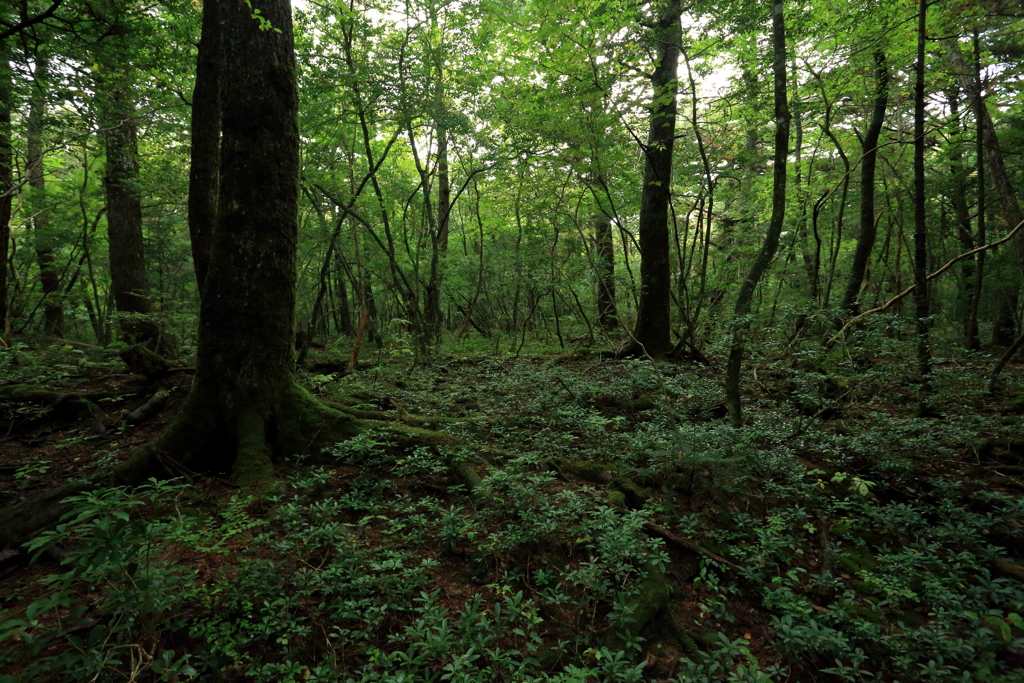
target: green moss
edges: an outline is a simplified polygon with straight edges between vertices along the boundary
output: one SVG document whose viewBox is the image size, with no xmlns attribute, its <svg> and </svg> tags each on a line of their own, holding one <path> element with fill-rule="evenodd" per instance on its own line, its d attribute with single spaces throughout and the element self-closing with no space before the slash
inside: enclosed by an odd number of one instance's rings
<svg viewBox="0 0 1024 683">
<path fill-rule="evenodd" d="M 633 509 L 639 509 L 643 507 L 647 501 L 647 497 L 637 484 L 625 477 L 617 477 L 611 481 L 610 486 L 623 494 L 629 507 Z"/>
<path fill-rule="evenodd" d="M 870 623 L 883 626 L 887 624 L 887 620 L 877 611 L 871 607 L 859 606 L 852 610 L 852 614 Z"/>
<path fill-rule="evenodd" d="M 627 507 L 627 500 L 625 494 L 621 491 L 613 489 L 606 490 L 606 495 L 608 502 L 612 505 L 623 509 Z"/>
<path fill-rule="evenodd" d="M 274 481 L 274 474 L 271 459 L 271 450 L 266 437 L 265 419 L 252 411 L 243 415 L 237 422 L 238 437 L 237 438 L 238 450 L 232 469 L 232 479 L 239 485 L 245 487 L 257 487 L 264 486 Z"/>
<path fill-rule="evenodd" d="M 568 460 L 562 462 L 561 467 L 564 471 L 592 483 L 606 484 L 611 481 L 612 476 L 607 465 L 593 461 L 579 460 Z"/>
<path fill-rule="evenodd" d="M 609 647 L 621 648 L 636 638 L 655 618 L 667 606 L 671 592 L 671 588 L 662 569 L 653 562 L 647 562 L 647 576 L 636 586 L 636 593 L 630 597 L 627 604 L 631 607 L 630 612 L 632 619 L 627 623 L 619 623 L 613 635 L 608 642 Z"/>
<path fill-rule="evenodd" d="M 0 400 L 13 401 L 31 403 L 53 403 L 61 397 L 60 393 L 54 390 L 39 385 L 15 384 L 14 385 L 0 386 Z"/>
<path fill-rule="evenodd" d="M 637 412 L 655 409 L 657 405 L 655 401 L 649 397 L 643 396 L 628 402 L 625 406 L 627 409 L 632 411 Z"/>
<path fill-rule="evenodd" d="M 928 621 L 927 617 L 915 611 L 909 610 L 896 611 L 889 615 L 889 621 L 894 624 L 898 625 L 902 624 L 906 628 L 914 629 L 924 625 Z"/>
</svg>

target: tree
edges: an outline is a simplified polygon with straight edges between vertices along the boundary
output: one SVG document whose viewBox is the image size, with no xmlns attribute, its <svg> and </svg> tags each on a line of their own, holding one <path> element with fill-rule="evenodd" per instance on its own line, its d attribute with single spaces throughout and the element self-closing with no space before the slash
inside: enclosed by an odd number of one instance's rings
<svg viewBox="0 0 1024 683">
<path fill-rule="evenodd" d="M 930 320 L 930 307 L 927 276 L 928 268 L 925 163 L 925 91 L 927 24 L 927 0 L 919 0 L 917 39 L 917 54 L 914 71 L 915 76 L 914 105 L 914 271 L 915 288 L 914 292 L 919 372 L 926 392 L 931 372 L 931 353 L 929 336 Z"/>
<path fill-rule="evenodd" d="M 648 141 L 644 149 L 645 163 L 639 221 L 640 267 L 640 296 L 632 343 L 624 350 L 623 355 L 644 354 L 651 357 L 661 356 L 672 349 L 670 319 L 671 290 L 669 220 L 672 166 L 677 106 L 677 71 L 680 51 L 681 31 L 680 23 L 681 7 L 679 0 L 671 0 L 655 19 L 652 30 L 657 46 L 657 62 L 651 80 L 653 92 L 650 108 Z"/>
<path fill-rule="evenodd" d="M 1011 230 L 1024 220 L 1024 216 L 1014 186 L 1007 168 L 999 138 L 985 99 L 979 74 L 968 66 L 961 53 L 957 42 L 950 39 L 945 42 L 948 57 L 960 84 L 969 97 L 981 142 L 986 152 L 985 165 L 993 183 L 1006 229 Z M 1019 293 L 1005 290 L 1000 293 L 999 307 L 993 330 L 993 343 L 1009 346 L 1012 339 L 1013 318 Z M 1024 267 L 1024 237 L 1017 236 L 1013 241 L 1018 266 Z"/>
<path fill-rule="evenodd" d="M 619 324 L 615 296 L 615 289 L 614 268 L 615 262 L 611 220 L 602 213 L 595 213 L 592 219 L 594 234 L 594 244 L 598 315 L 599 323 L 604 330 L 609 331 L 618 328 Z"/>
<path fill-rule="evenodd" d="M 224 2 L 222 21 L 223 56 L 222 129 L 218 215 L 211 245 L 210 269 L 200 307 L 199 344 L 193 385 L 174 421 L 157 441 L 137 451 L 127 463 L 105 477 L 132 484 L 166 473 L 169 463 L 185 461 L 200 469 L 229 469 L 240 484 L 251 485 L 270 480 L 272 452 L 302 453 L 314 443 L 332 443 L 355 433 L 353 418 L 321 405 L 295 382 L 292 363 L 299 166 L 298 98 L 289 0 L 257 0 L 252 11 L 241 2 Z M 56 503 L 73 491 L 95 484 L 76 482 L 1 512 L 7 540 L 26 537 L 39 527 L 54 522 L 64 509 Z"/>
<path fill-rule="evenodd" d="M 13 107 L 13 87 L 9 53 L 7 46 L 8 40 L 4 37 L 0 42 L 0 340 L 6 342 L 9 329 L 8 286 L 10 227 L 13 192 L 13 152 L 11 122 L 11 114 Z"/>
<path fill-rule="evenodd" d="M 210 264 L 200 308 L 198 351 L 194 384 L 178 416 L 161 439 L 136 457 L 136 466 L 149 470 L 156 454 L 199 457 L 202 468 L 229 467 L 240 484 L 254 484 L 272 477 L 271 452 L 300 453 L 309 447 L 312 438 L 330 443 L 354 434 L 353 419 L 323 406 L 297 384 L 292 373 L 299 187 L 298 95 L 289 0 L 261 0 L 251 11 L 241 2 L 222 3 L 222 121 L 217 222 L 211 241 Z"/>
<path fill-rule="evenodd" d="M 754 292 L 772 260 L 778 247 L 785 216 L 787 172 L 786 165 L 788 152 L 790 117 L 787 96 L 787 76 L 786 39 L 783 2 L 779 0 L 769 0 L 772 20 L 772 43 L 775 129 L 773 167 L 772 211 L 764 242 L 740 288 L 735 307 L 733 323 L 733 340 L 726 371 L 726 400 L 730 421 L 735 428 L 742 425 L 740 377 L 745 345 L 745 336 L 750 326 L 749 318 Z"/>
<path fill-rule="evenodd" d="M 139 186 L 138 124 L 134 96 L 134 71 L 129 52 L 131 31 L 127 6 L 108 7 L 109 14 L 106 18 L 110 35 L 98 46 L 100 65 L 96 86 L 99 90 L 99 123 L 106 155 L 104 183 L 107 201 L 107 217 L 111 286 L 123 336 L 128 341 L 146 343 L 162 354 L 174 355 L 174 343 L 162 330 L 153 317 L 143 240 L 141 196 Z"/>
<path fill-rule="evenodd" d="M 43 143 L 43 131 L 46 114 L 47 80 L 49 68 L 49 56 L 41 49 L 37 48 L 35 56 L 35 70 L 28 122 L 27 151 L 28 181 L 32 191 L 32 220 L 36 254 L 42 288 L 45 330 L 55 337 L 63 337 L 63 306 L 60 300 L 61 279 L 54 260 L 55 245 L 50 229 L 50 221 L 45 200 L 46 184 Z"/>
<path fill-rule="evenodd" d="M 875 211 L 875 174 L 877 163 L 878 142 L 884 122 L 889 93 L 889 78 L 885 53 L 877 49 L 873 54 L 875 69 L 875 96 L 872 116 L 862 141 L 860 219 L 860 230 L 849 279 L 841 306 L 845 310 L 856 315 L 859 304 L 858 300 L 867 267 L 876 238 L 877 226 Z"/>
</svg>

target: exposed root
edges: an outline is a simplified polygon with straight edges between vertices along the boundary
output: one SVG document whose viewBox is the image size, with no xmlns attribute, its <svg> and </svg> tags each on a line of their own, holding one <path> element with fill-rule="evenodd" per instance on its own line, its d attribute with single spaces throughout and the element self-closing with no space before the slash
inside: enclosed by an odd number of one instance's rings
<svg viewBox="0 0 1024 683">
<path fill-rule="evenodd" d="M 180 412 L 158 440 L 136 450 L 126 462 L 97 474 L 33 496 L 0 512 L 0 546 L 12 546 L 25 542 L 41 530 L 53 526 L 70 507 L 60 502 L 70 495 L 105 486 L 136 486 L 150 479 L 202 472 L 230 472 L 235 485 L 260 488 L 274 483 L 273 460 L 290 456 L 317 455 L 333 444 L 350 439 L 366 429 L 385 428 L 396 435 L 401 447 L 463 445 L 463 440 L 416 426 L 396 423 L 391 415 L 385 420 L 361 419 L 347 410 L 325 405 L 296 383 L 288 383 L 268 401 L 253 404 L 236 411 L 234 416 L 225 414 L 212 396 L 196 387 L 189 394 Z M 480 477 L 468 463 L 453 464 L 452 478 L 471 489 L 480 483 Z M 430 423 L 429 418 L 421 418 L 420 423 Z"/>
</svg>

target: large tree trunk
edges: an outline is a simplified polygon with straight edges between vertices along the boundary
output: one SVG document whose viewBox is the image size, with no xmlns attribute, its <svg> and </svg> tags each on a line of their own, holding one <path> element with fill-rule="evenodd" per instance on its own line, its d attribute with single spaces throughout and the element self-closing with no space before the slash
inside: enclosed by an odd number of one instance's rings
<svg viewBox="0 0 1024 683">
<path fill-rule="evenodd" d="M 44 301 L 44 327 L 47 333 L 58 338 L 63 337 L 63 307 L 59 297 L 61 290 L 60 276 L 54 261 L 54 251 L 55 241 L 50 232 L 49 218 L 45 200 L 46 196 L 43 142 L 44 123 L 46 112 L 46 81 L 48 77 L 49 60 L 46 54 L 40 52 L 34 55 L 35 69 L 27 129 L 27 157 L 29 185 L 31 189 L 31 207 L 34 242 Z"/>
<path fill-rule="evenodd" d="M 645 149 L 645 166 L 639 218 L 639 241 L 641 261 L 640 294 L 633 342 L 624 351 L 624 355 L 644 354 L 651 357 L 661 356 L 671 350 L 670 319 L 671 289 L 669 216 L 672 164 L 677 106 L 677 72 L 681 38 L 680 21 L 681 9 L 679 0 L 672 0 L 657 21 L 655 32 L 658 60 L 652 79 L 653 90 L 648 141 Z"/>
<path fill-rule="evenodd" d="M 876 237 L 875 200 L 875 177 L 878 142 L 884 121 L 888 98 L 889 75 L 886 65 L 886 58 L 883 52 L 877 50 L 874 54 L 876 87 L 872 117 L 862 142 L 860 217 L 860 231 L 855 252 L 850 276 L 841 306 L 845 310 L 853 314 L 858 312 L 860 291 Z"/>
<path fill-rule="evenodd" d="M 298 98 L 289 0 L 261 0 L 261 15 L 274 29 L 262 31 L 243 2 L 222 3 L 223 68 L 221 93 L 222 119 L 218 217 L 211 244 L 210 264 L 201 305 L 196 370 L 193 386 L 179 415 L 153 448 L 136 456 L 136 468 L 152 467 L 153 453 L 168 453 L 175 457 L 190 456 L 195 468 L 229 468 L 238 484 L 257 484 L 272 478 L 271 454 L 302 453 L 350 436 L 357 430 L 353 418 L 323 406 L 296 384 L 293 375 L 293 328 L 295 301 L 299 182 Z"/>
<path fill-rule="evenodd" d="M 733 324 L 733 339 L 726 372 L 726 401 L 731 423 L 735 428 L 742 425 L 740 378 L 745 345 L 745 337 L 750 325 L 749 319 L 754 293 L 777 250 L 785 217 L 788 149 L 790 121 L 791 117 L 787 102 L 786 39 L 782 0 L 769 0 L 772 18 L 773 71 L 775 127 L 774 145 L 772 211 L 764 243 L 753 263 L 747 277 L 741 285 L 735 308 Z"/>
<path fill-rule="evenodd" d="M 10 64 L 7 40 L 3 38 L 0 42 L 0 340 L 7 343 L 6 332 L 8 325 L 8 291 L 7 282 L 13 185 L 13 151 L 11 135 L 11 114 L 13 106 L 13 79 Z"/>
<path fill-rule="evenodd" d="M 218 198 L 220 141 L 220 118 L 219 73 L 221 57 L 220 17 L 222 0 L 203 0 L 202 34 L 197 57 L 196 81 L 193 93 L 191 129 L 191 160 L 188 202 L 188 220 L 194 269 L 199 293 L 202 297 L 209 265 L 211 239 L 215 227 Z"/>
</svg>

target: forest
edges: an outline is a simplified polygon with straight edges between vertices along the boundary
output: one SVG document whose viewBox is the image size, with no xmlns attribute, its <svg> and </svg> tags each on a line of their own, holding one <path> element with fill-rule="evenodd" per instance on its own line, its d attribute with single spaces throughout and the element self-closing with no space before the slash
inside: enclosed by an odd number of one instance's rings
<svg viewBox="0 0 1024 683">
<path fill-rule="evenodd" d="M 49 0 L 7 0 L 0 16 L 0 682 L 77 681 L 424 683 L 862 683 L 866 681 L 1024 683 L 1024 364 L 1024 217 L 1017 188 L 1024 180 L 1024 4 L 1011 0 Z"/>
</svg>

